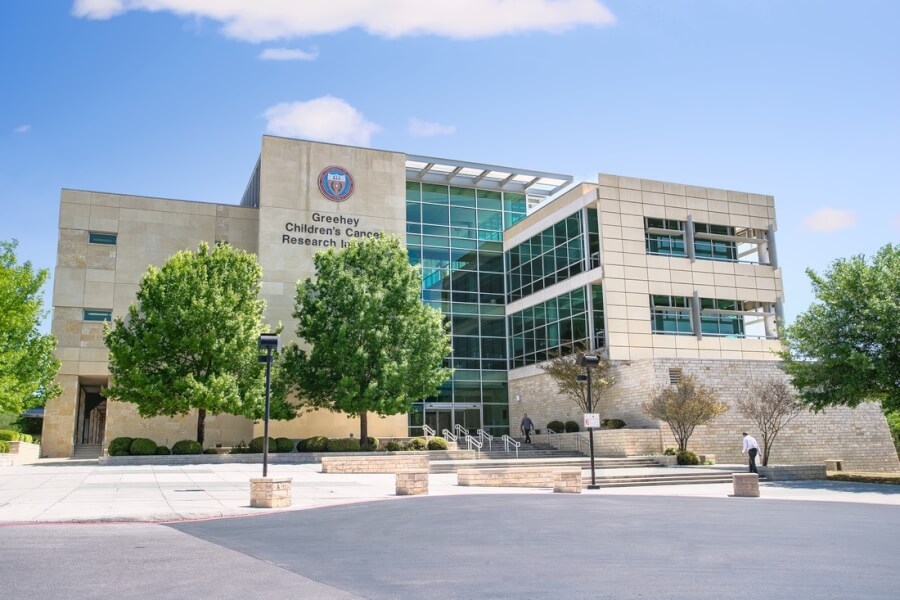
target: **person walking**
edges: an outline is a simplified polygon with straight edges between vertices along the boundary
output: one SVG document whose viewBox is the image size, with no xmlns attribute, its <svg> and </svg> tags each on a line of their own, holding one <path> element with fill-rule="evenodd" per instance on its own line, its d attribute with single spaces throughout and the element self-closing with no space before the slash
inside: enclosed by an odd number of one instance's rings
<svg viewBox="0 0 900 600">
<path fill-rule="evenodd" d="M 527 413 L 525 413 L 521 422 L 520 427 L 525 436 L 525 443 L 530 444 L 532 443 L 530 435 L 532 430 L 534 429 L 534 425 L 532 421 L 528 416 Z"/>
<path fill-rule="evenodd" d="M 759 446 L 755 438 L 744 431 L 743 436 L 743 445 L 742 454 L 749 454 L 749 472 L 754 473 L 758 473 L 756 463 L 756 458 L 759 452 Z"/>
</svg>

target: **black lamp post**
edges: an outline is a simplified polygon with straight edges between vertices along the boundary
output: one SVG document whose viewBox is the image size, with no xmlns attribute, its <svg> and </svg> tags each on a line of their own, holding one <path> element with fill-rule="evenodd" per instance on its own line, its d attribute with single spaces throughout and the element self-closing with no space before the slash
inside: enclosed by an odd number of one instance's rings
<svg viewBox="0 0 900 600">
<path fill-rule="evenodd" d="M 586 376 L 578 375 L 578 381 L 587 381 L 587 405 L 588 413 L 593 413 L 591 389 L 591 369 L 597 367 L 600 361 L 599 357 L 595 355 L 587 355 L 579 353 L 577 360 L 577 365 L 585 367 L 586 371 Z M 596 483 L 595 470 L 594 445 L 594 436 L 593 438 L 594 427 L 588 427 L 590 452 L 591 474 L 591 483 L 587 489 L 600 489 Z"/>
<path fill-rule="evenodd" d="M 262 476 L 267 478 L 267 467 L 269 447 L 268 445 L 269 437 L 270 403 L 271 368 L 273 351 L 280 352 L 281 348 L 281 340 L 279 335 L 272 333 L 268 333 L 259 335 L 258 345 L 260 350 L 265 350 L 267 353 L 259 356 L 259 362 L 266 364 L 265 402 L 264 423 L 263 452 L 263 471 Z"/>
</svg>

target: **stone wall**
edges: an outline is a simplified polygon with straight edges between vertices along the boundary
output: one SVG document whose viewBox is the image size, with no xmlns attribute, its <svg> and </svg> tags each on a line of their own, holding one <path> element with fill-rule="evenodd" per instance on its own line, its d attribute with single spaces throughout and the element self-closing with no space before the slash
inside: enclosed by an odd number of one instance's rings
<svg viewBox="0 0 900 600">
<path fill-rule="evenodd" d="M 743 431 L 749 432 L 762 444 L 762 434 L 734 408 L 735 401 L 747 393 L 748 383 L 772 377 L 785 377 L 777 362 L 762 360 L 706 360 L 655 358 L 632 361 L 614 361 L 614 369 L 618 383 L 602 396 L 597 409 L 603 419 L 616 418 L 624 420 L 629 429 L 601 431 L 599 456 L 645 455 L 677 444 L 667 425 L 650 419 L 641 408 L 654 392 L 669 384 L 670 369 L 680 369 L 683 376 L 694 376 L 700 383 L 711 387 L 731 409 L 706 426 L 697 427 L 689 443 L 689 449 L 701 454 L 715 454 L 718 463 L 743 463 L 746 459 L 741 453 Z M 819 464 L 829 459 L 843 459 L 845 470 L 884 472 L 900 472 L 900 466 L 883 413 L 877 404 L 864 404 L 855 408 L 839 407 L 816 413 L 804 412 L 783 429 L 775 441 L 770 462 L 774 464 Z M 550 419 L 581 421 L 579 411 L 572 401 L 560 396 L 549 376 L 531 373 L 523 377 L 512 371 L 510 378 L 510 395 L 522 399 L 510 405 L 511 423 L 517 423 L 524 412 L 528 412 L 539 428 L 543 428 Z M 660 437 L 660 447 L 650 450 L 652 434 L 640 428 L 656 428 Z"/>
<path fill-rule="evenodd" d="M 429 469 L 429 457 L 421 455 L 404 456 L 400 455 L 391 455 L 389 456 L 355 456 L 325 457 L 321 458 L 323 473 L 395 473 L 399 470 L 420 469 Z"/>
<path fill-rule="evenodd" d="M 536 467 L 532 468 L 484 469 L 461 469 L 457 471 L 458 486 L 512 487 L 527 487 L 554 488 L 555 474 L 561 472 L 573 472 L 580 475 L 582 470 L 575 468 L 543 467 Z"/>
</svg>

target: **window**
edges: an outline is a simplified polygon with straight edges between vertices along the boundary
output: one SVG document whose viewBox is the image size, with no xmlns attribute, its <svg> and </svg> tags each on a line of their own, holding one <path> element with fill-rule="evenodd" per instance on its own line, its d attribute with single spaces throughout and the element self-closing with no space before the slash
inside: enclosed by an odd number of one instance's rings
<svg viewBox="0 0 900 600">
<path fill-rule="evenodd" d="M 89 232 L 89 243 L 95 244 L 112 245 L 117 245 L 117 234 L 111 233 Z"/>
<path fill-rule="evenodd" d="M 689 299 L 685 297 L 663 296 L 651 296 L 651 307 L 652 333 L 679 335 L 689 335 L 693 333 L 691 321 Z"/>
<path fill-rule="evenodd" d="M 512 301 L 532 294 L 584 271 L 584 247 L 581 212 L 577 212 L 549 227 L 507 252 L 508 269 L 508 301 Z"/>
<path fill-rule="evenodd" d="M 722 337 L 745 337 L 744 324 L 744 316 L 739 314 L 730 314 L 721 311 L 732 311 L 739 312 L 745 310 L 743 301 L 701 298 L 701 330 L 704 335 Z"/>
<path fill-rule="evenodd" d="M 652 218 L 645 218 L 646 248 L 648 254 L 675 256 L 686 256 L 684 236 L 684 223 L 680 221 Z"/>
<path fill-rule="evenodd" d="M 111 320 L 112 312 L 111 310 L 85 309 L 83 311 L 83 321 L 92 321 L 96 322 L 109 321 Z"/>
<path fill-rule="evenodd" d="M 700 259 L 706 259 L 726 261 L 738 261 L 737 244 L 732 241 L 723 241 L 711 239 L 705 239 L 706 235 L 735 236 L 735 228 L 730 226 L 705 224 L 695 224 L 695 238 L 694 245 L 696 257 Z"/>
</svg>

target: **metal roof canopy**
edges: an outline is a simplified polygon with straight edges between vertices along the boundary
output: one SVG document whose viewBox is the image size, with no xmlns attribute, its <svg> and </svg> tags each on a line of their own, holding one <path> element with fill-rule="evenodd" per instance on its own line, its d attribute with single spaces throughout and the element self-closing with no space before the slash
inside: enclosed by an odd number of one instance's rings
<svg viewBox="0 0 900 600">
<path fill-rule="evenodd" d="M 445 185 L 453 185 L 508 192 L 521 193 L 534 196 L 549 197 L 555 194 L 573 182 L 574 176 L 547 172 L 511 168 L 501 166 L 414 155 L 406 155 L 406 180 Z"/>
</svg>

